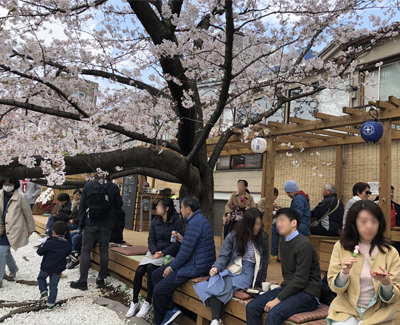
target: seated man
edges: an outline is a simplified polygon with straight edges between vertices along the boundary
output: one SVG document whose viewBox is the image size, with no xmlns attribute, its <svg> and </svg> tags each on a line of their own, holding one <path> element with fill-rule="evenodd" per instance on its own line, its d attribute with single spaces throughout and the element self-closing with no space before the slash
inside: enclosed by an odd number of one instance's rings
<svg viewBox="0 0 400 325">
<path fill-rule="evenodd" d="M 277 211 L 277 222 L 276 227 L 280 235 L 284 236 L 286 240 L 281 240 L 280 248 L 281 250 L 281 260 L 283 281 L 280 288 L 269 291 L 253 299 L 246 307 L 247 324 L 252 325 L 261 325 L 261 316 L 264 311 L 268 312 L 267 320 L 264 325 L 281 325 L 282 322 L 294 314 L 311 311 L 315 309 L 319 304 L 319 300 L 322 284 L 320 270 L 317 254 L 311 242 L 305 237 L 298 232 L 297 228 L 300 223 L 300 216 L 297 211 L 291 208 L 284 208 Z"/>
<path fill-rule="evenodd" d="M 331 236 L 339 236 L 342 229 L 343 222 L 344 206 L 341 200 L 337 196 L 337 190 L 334 184 L 328 183 L 323 186 L 322 195 L 324 198 L 311 212 L 311 218 L 315 218 L 318 220 L 312 224 L 310 230 L 312 235 Z"/>
<path fill-rule="evenodd" d="M 154 287 L 153 292 L 154 320 L 155 325 L 164 325 L 171 324 L 176 317 L 182 312 L 174 306 L 172 296 L 176 289 L 183 284 L 193 278 L 205 275 L 207 275 L 216 259 L 215 245 L 213 231 L 210 223 L 201 212 L 199 200 L 194 196 L 187 196 L 181 200 L 181 213 L 183 218 L 186 219 L 187 226 L 183 240 L 178 233 L 177 239 L 182 242 L 180 249 L 176 258 L 166 265 L 155 270 L 152 274 L 152 278 Z"/>
</svg>

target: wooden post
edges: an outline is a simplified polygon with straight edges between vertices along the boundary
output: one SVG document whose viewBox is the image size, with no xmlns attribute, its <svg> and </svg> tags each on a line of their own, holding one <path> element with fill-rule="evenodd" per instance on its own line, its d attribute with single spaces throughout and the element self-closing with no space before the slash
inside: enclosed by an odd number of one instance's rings
<svg viewBox="0 0 400 325">
<path fill-rule="evenodd" d="M 339 145 L 337 147 L 336 145 L 336 150 L 335 177 L 335 185 L 337 189 L 337 197 L 341 200 L 343 200 L 343 179 L 342 175 L 343 175 L 342 171 L 343 161 L 343 145 Z"/>
<path fill-rule="evenodd" d="M 386 222 L 386 229 L 385 234 L 389 239 L 391 236 L 391 229 L 390 225 L 391 215 L 391 132 L 392 128 L 391 127 L 392 123 L 391 118 L 387 120 L 382 122 L 383 126 L 383 135 L 380 141 L 379 173 L 379 204 L 385 216 Z"/>
<path fill-rule="evenodd" d="M 275 167 L 276 149 L 276 142 L 273 138 L 269 138 L 266 152 L 264 154 L 263 168 L 262 179 L 262 197 L 265 197 L 265 210 L 263 218 L 264 230 L 268 234 L 271 244 L 272 234 L 272 224 L 273 206 L 274 186 Z"/>
</svg>

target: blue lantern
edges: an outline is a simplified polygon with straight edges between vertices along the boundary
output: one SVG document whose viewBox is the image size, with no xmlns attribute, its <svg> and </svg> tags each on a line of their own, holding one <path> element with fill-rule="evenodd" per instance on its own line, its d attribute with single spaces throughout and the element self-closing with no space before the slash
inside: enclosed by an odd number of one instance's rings
<svg viewBox="0 0 400 325">
<path fill-rule="evenodd" d="M 360 134 L 363 140 L 369 143 L 374 143 L 378 141 L 379 141 L 383 134 L 383 127 L 381 123 L 377 121 L 372 120 L 365 122 L 361 127 Z"/>
</svg>

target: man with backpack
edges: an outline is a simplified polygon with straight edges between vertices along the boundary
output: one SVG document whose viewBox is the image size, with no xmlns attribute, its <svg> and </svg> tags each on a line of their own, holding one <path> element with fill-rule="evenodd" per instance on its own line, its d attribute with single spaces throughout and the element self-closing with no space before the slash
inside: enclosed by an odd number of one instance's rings
<svg viewBox="0 0 400 325">
<path fill-rule="evenodd" d="M 90 267 L 90 253 L 97 239 L 99 244 L 100 260 L 100 269 L 96 283 L 99 288 L 105 287 L 104 279 L 107 277 L 108 269 L 109 256 L 108 252 L 110 236 L 114 225 L 114 218 L 115 210 L 122 209 L 123 203 L 118 186 L 111 181 L 113 171 L 109 171 L 107 177 L 97 179 L 86 184 L 83 189 L 79 207 L 79 232 L 84 229 L 82 241 L 82 247 L 80 263 L 80 277 L 78 281 L 70 284 L 71 288 L 83 290 L 87 290 L 87 285 L 88 271 Z"/>
</svg>

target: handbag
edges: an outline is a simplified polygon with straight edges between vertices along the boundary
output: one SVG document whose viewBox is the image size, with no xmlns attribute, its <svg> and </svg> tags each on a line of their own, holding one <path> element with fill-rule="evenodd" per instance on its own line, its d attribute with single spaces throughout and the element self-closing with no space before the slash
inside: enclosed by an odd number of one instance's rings
<svg viewBox="0 0 400 325">
<path fill-rule="evenodd" d="M 330 212 L 330 208 L 319 220 L 313 222 L 310 226 L 311 227 L 315 227 L 319 225 L 325 218 L 337 210 L 338 206 L 339 208 L 340 201 L 341 200 L 337 199 L 337 204 L 335 208 L 331 211 Z"/>
</svg>

